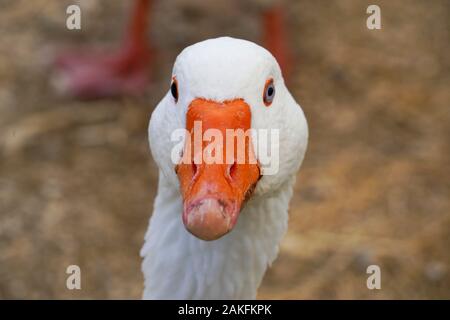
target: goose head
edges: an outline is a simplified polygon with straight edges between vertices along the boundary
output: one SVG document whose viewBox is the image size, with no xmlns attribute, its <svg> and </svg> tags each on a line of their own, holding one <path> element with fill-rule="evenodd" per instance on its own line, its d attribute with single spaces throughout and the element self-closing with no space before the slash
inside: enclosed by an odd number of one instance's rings
<svg viewBox="0 0 450 320">
<path fill-rule="evenodd" d="M 277 61 L 267 50 L 251 42 L 227 37 L 222 37 L 197 43 L 184 49 L 175 60 L 169 90 L 152 114 L 149 126 L 149 140 L 153 158 L 160 169 L 160 173 L 168 186 L 177 189 L 183 202 L 183 211 L 180 216 L 187 230 L 202 240 L 216 240 L 232 230 L 247 202 L 270 196 L 288 182 L 292 181 L 303 159 L 307 144 L 308 134 L 307 123 L 301 108 L 295 101 L 286 87 Z M 238 134 L 245 134 L 239 143 Z"/>
</svg>

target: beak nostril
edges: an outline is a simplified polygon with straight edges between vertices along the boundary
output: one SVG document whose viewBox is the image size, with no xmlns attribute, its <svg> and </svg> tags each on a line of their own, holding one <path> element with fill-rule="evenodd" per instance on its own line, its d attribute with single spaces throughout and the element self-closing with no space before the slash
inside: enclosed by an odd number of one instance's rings
<svg viewBox="0 0 450 320">
<path fill-rule="evenodd" d="M 191 163 L 192 167 L 193 179 L 195 178 L 198 172 L 198 165 L 193 162 L 192 161 L 192 165 Z"/>
<path fill-rule="evenodd" d="M 232 165 L 229 165 L 228 170 L 228 177 L 232 180 L 234 179 L 237 167 L 237 165 L 235 161 Z"/>
</svg>

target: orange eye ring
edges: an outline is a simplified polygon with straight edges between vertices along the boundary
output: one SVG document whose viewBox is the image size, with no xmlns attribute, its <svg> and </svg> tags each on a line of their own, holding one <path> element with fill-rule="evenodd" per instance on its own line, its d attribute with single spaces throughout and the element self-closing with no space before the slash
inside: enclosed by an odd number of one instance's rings
<svg viewBox="0 0 450 320">
<path fill-rule="evenodd" d="M 173 97 L 176 103 L 178 100 L 178 94 L 179 96 L 178 89 L 178 83 L 175 77 L 172 78 L 172 83 L 170 87 L 170 90 Z"/>
<path fill-rule="evenodd" d="M 263 100 L 266 107 L 269 107 L 272 103 L 275 96 L 275 89 L 274 82 L 272 78 L 271 78 L 266 81 L 266 82 L 263 93 Z"/>
</svg>

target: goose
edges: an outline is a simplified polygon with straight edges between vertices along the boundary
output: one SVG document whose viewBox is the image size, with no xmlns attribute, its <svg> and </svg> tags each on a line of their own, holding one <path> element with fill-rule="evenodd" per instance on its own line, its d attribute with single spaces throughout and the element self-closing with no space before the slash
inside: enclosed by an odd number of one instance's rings
<svg viewBox="0 0 450 320">
<path fill-rule="evenodd" d="M 151 115 L 148 130 L 149 144 L 153 158 L 159 169 L 157 194 L 141 254 L 143 259 L 142 268 L 145 280 L 143 299 L 254 299 L 267 267 L 271 265 L 278 253 L 279 244 L 287 230 L 289 202 L 292 196 L 296 174 L 303 160 L 308 140 L 308 126 L 303 112 L 287 89 L 278 63 L 270 52 L 253 42 L 229 37 L 220 37 L 199 42 L 184 49 L 177 57 L 173 69 L 170 88 Z M 241 146 L 247 156 L 245 161 L 236 162 L 238 150 L 233 147 L 230 159 L 225 164 L 195 160 L 195 153 L 185 156 L 192 148 L 195 121 L 201 121 L 203 134 L 210 128 L 222 133 L 227 130 L 253 130 L 249 138 Z M 270 161 L 264 160 L 266 149 L 257 147 L 255 133 L 259 130 L 276 130 L 279 138 L 269 142 L 278 148 L 277 170 L 271 170 L 271 162 L 277 161 L 274 156 Z M 180 140 L 174 139 L 173 132 L 181 129 L 184 134 Z M 213 143 L 211 139 L 201 142 L 205 148 Z M 252 154 L 256 161 L 250 161 Z"/>
<path fill-rule="evenodd" d="M 58 93 L 85 100 L 128 95 L 134 96 L 143 94 L 151 81 L 151 70 L 155 62 L 155 45 L 147 36 L 147 32 L 150 22 L 150 12 L 155 4 L 155 0 L 134 0 L 130 10 L 130 19 L 124 31 L 123 41 L 116 50 L 106 52 L 92 48 L 87 48 L 58 53 L 54 59 L 51 83 Z M 276 1 L 260 0 L 254 2 L 262 8 L 261 20 L 263 40 L 267 47 L 278 59 L 283 69 L 288 69 L 290 60 L 284 20 L 284 11 Z"/>
</svg>

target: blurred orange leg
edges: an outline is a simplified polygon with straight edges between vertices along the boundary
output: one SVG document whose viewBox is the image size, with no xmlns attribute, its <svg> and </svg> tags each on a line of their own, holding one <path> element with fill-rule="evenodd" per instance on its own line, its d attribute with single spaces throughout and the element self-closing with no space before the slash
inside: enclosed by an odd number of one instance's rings
<svg viewBox="0 0 450 320">
<path fill-rule="evenodd" d="M 286 30 L 284 13 L 280 5 L 275 5 L 263 13 L 263 22 L 264 26 L 263 42 L 265 46 L 275 57 L 279 63 L 285 77 L 288 79 L 291 68 L 291 60 L 288 39 Z"/>
<path fill-rule="evenodd" d="M 57 77 L 55 83 L 56 87 L 64 93 L 78 98 L 89 99 L 125 95 L 137 95 L 143 93 L 149 82 L 150 77 L 149 68 L 151 57 L 151 50 L 147 38 L 147 30 L 151 0 L 135 0 L 130 22 L 125 34 L 122 46 L 118 51 L 113 53 L 85 51 L 65 54 L 58 56 L 55 62 Z"/>
</svg>

